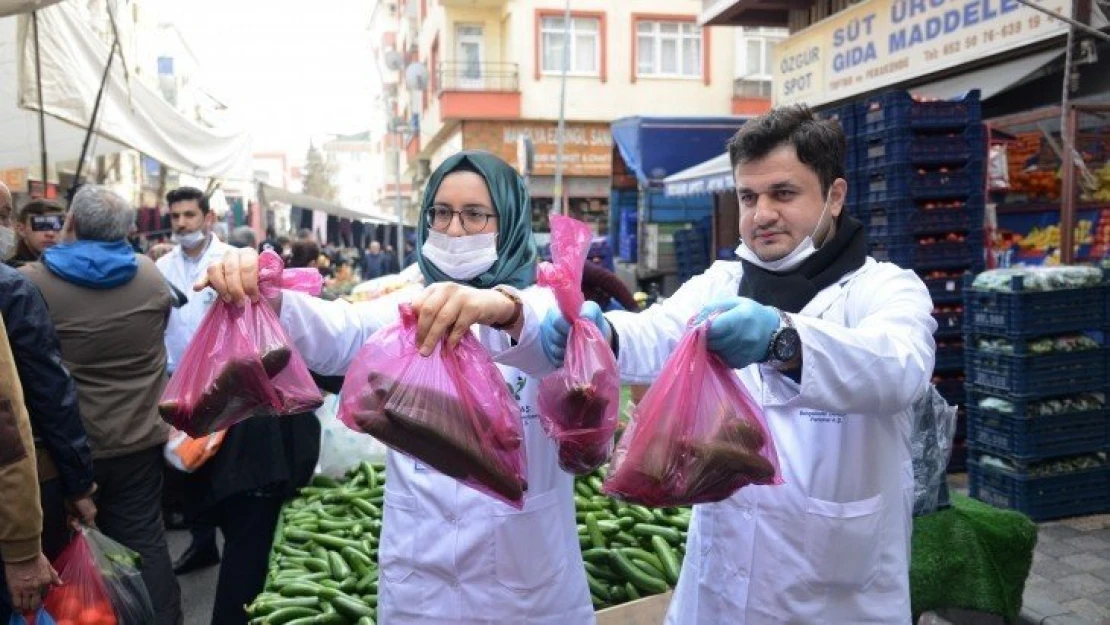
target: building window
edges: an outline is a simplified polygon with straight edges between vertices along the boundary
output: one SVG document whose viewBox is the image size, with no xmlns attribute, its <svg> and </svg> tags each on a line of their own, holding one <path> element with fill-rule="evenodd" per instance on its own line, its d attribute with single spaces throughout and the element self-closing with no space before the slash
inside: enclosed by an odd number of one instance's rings
<svg viewBox="0 0 1110 625">
<path fill-rule="evenodd" d="M 785 29 L 767 28 L 743 28 L 741 41 L 738 46 L 738 54 L 737 77 L 735 85 L 735 95 L 745 97 L 771 97 L 773 73 L 772 62 L 772 48 L 787 36 Z"/>
<path fill-rule="evenodd" d="M 600 19 L 595 17 L 572 17 L 569 32 L 569 57 L 568 74 L 595 76 L 600 75 L 601 59 L 601 30 Z M 541 68 L 543 73 L 560 73 L 563 67 L 564 57 L 564 17 L 544 16 L 541 20 Z"/>
<path fill-rule="evenodd" d="M 641 76 L 672 77 L 687 77 L 698 78 L 703 75 L 701 30 L 694 22 L 658 21 L 639 21 L 636 26 L 637 46 L 637 74 Z"/>
</svg>

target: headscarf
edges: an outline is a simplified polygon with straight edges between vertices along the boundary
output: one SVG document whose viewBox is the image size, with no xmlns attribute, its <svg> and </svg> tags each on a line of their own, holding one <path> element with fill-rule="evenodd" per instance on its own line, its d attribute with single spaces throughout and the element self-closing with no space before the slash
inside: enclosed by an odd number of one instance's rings
<svg viewBox="0 0 1110 625">
<path fill-rule="evenodd" d="M 474 171 L 485 180 L 498 218 L 497 260 L 491 268 L 473 279 L 457 282 L 477 288 L 491 288 L 502 284 L 522 289 L 535 283 L 537 250 L 533 235 L 530 197 L 524 181 L 512 167 L 493 154 L 482 151 L 463 151 L 448 158 L 432 173 L 426 188 L 417 230 L 417 262 L 427 284 L 454 280 L 419 253 L 428 237 L 429 227 L 426 217 L 427 210 L 432 207 L 439 187 L 446 176 L 457 171 Z"/>
</svg>

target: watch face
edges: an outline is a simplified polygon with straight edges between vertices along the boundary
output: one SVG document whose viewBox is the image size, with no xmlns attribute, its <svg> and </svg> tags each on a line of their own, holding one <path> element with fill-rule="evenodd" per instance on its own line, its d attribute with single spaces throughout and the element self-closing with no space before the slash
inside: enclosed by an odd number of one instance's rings
<svg viewBox="0 0 1110 625">
<path fill-rule="evenodd" d="M 784 328 L 776 337 L 773 348 L 774 359 L 781 362 L 788 362 L 796 358 L 800 344 L 799 336 L 797 332 L 794 328 Z"/>
</svg>

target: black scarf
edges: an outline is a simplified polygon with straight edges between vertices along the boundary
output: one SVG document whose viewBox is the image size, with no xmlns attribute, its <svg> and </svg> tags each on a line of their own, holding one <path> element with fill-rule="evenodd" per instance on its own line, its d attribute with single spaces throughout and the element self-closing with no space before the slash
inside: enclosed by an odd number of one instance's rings
<svg viewBox="0 0 1110 625">
<path fill-rule="evenodd" d="M 822 290 L 836 282 L 845 275 L 862 267 L 867 258 L 868 248 L 866 233 L 861 223 L 848 215 L 841 215 L 834 237 L 795 269 L 785 273 L 771 272 L 742 259 L 743 273 L 739 288 L 739 295 L 790 313 L 798 313 Z"/>
</svg>

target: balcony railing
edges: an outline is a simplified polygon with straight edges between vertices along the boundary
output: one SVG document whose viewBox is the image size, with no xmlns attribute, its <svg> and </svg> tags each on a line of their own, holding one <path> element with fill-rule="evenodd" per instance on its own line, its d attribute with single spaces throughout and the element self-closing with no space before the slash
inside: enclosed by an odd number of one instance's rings
<svg viewBox="0 0 1110 625">
<path fill-rule="evenodd" d="M 437 94 L 447 91 L 519 92 L 519 68 L 517 63 L 480 63 L 445 61 L 439 63 L 436 69 L 436 80 Z"/>
</svg>

